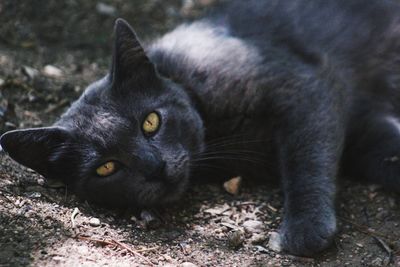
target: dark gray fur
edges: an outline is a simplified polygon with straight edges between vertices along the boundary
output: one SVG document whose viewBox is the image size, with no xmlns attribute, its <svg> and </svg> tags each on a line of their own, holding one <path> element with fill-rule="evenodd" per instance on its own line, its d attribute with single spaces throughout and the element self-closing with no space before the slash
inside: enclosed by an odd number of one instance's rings
<svg viewBox="0 0 400 267">
<path fill-rule="evenodd" d="M 400 165 L 395 159 L 400 156 L 400 108 L 400 7 L 391 0 L 250 0 L 231 2 L 200 21 L 180 26 L 143 49 L 134 33 L 124 21 L 118 20 L 115 27 L 116 40 L 112 68 L 105 78 L 92 84 L 53 127 L 9 132 L 2 136 L 1 145 L 14 159 L 48 177 L 61 179 L 76 191 L 81 197 L 107 205 L 144 207 L 165 204 L 178 199 L 187 186 L 189 179 L 204 170 L 209 175 L 241 175 L 245 177 L 280 177 L 284 194 L 284 218 L 280 231 L 284 249 L 293 254 L 311 255 L 328 247 L 336 231 L 335 200 L 335 178 L 340 172 L 381 184 L 400 193 Z M 143 134 L 141 127 L 144 116 L 156 110 L 162 117 L 161 129 L 152 138 Z M 98 165 L 110 159 L 120 162 L 122 169 L 110 177 L 100 178 L 94 172 Z"/>
</svg>

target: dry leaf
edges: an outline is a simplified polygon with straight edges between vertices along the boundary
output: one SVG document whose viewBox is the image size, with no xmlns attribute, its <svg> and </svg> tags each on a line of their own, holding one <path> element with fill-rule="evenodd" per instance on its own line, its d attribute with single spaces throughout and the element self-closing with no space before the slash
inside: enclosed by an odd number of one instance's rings
<svg viewBox="0 0 400 267">
<path fill-rule="evenodd" d="M 224 189 L 229 193 L 235 195 L 237 195 L 239 192 L 239 190 L 241 183 L 242 178 L 239 176 L 238 176 L 226 181 L 223 185 Z"/>
</svg>

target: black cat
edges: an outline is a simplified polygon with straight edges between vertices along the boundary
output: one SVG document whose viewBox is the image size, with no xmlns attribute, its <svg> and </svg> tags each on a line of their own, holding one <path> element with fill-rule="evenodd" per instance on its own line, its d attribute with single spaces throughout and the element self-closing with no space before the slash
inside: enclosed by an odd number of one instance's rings
<svg viewBox="0 0 400 267">
<path fill-rule="evenodd" d="M 219 175 L 235 175 L 264 177 L 273 176 L 281 178 L 284 195 L 284 219 L 280 230 L 283 248 L 292 254 L 311 255 L 326 248 L 336 232 L 335 203 L 335 179 L 340 169 L 346 174 L 382 184 L 388 188 L 400 192 L 400 105 L 400 6 L 391 0 L 251 0 L 233 1 L 202 20 L 180 26 L 143 49 L 132 29 L 120 18 L 115 25 L 115 45 L 111 71 L 106 77 L 90 85 L 85 92 L 52 127 L 12 131 L 1 136 L 1 145 L 13 159 L 35 170 L 46 177 L 61 179 L 81 197 L 108 205 L 145 207 L 169 203 L 178 199 L 185 190 L 190 178 L 202 170 L 215 168 Z"/>
</svg>

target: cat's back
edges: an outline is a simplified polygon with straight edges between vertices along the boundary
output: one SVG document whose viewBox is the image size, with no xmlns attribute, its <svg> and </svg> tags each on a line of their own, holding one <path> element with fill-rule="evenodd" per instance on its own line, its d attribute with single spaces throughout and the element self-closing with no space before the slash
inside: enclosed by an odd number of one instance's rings
<svg viewBox="0 0 400 267">
<path fill-rule="evenodd" d="M 344 53 L 348 56 L 360 53 L 360 48 L 363 50 L 376 48 L 378 42 L 387 39 L 391 25 L 400 25 L 400 6 L 398 2 L 390 0 L 299 0 L 295 1 L 287 0 L 258 0 L 240 1 L 234 0 L 220 11 L 223 15 L 219 18 L 227 23 L 232 35 L 254 42 L 261 47 L 263 43 L 267 42 L 278 46 L 302 49 L 303 47 L 309 51 L 329 53 Z"/>
<path fill-rule="evenodd" d="M 387 0 L 251 0 L 245 1 L 231 0 L 204 19 L 190 24 L 184 24 L 156 41 L 149 49 L 149 55 L 161 73 L 184 85 L 199 99 L 207 99 L 201 102 L 208 114 L 228 114 L 233 117 L 236 113 L 246 109 L 249 114 L 265 114 L 264 107 L 268 101 L 276 103 L 276 95 L 283 84 L 287 83 L 287 77 L 292 76 L 294 80 L 318 72 L 321 66 L 321 59 L 329 58 L 328 62 L 335 66 L 334 71 L 351 83 L 353 88 L 366 92 L 374 92 L 369 84 L 376 84 L 375 79 L 383 77 L 384 81 L 398 79 L 398 71 L 386 80 L 388 65 L 394 60 L 384 57 L 395 53 L 400 46 L 400 5 L 395 1 Z M 229 101 L 225 100 L 229 94 Z M 391 91 L 387 93 L 393 95 Z"/>
</svg>

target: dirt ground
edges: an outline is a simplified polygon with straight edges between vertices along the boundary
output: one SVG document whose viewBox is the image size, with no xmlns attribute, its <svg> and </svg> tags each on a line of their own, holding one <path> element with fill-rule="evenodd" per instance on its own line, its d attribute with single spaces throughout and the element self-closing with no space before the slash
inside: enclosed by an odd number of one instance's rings
<svg viewBox="0 0 400 267">
<path fill-rule="evenodd" d="M 222 184 L 205 184 L 194 186 L 176 206 L 151 213 L 135 214 L 129 211 L 103 209 L 79 200 L 65 188 L 54 183 L 48 183 L 36 173 L 17 164 L 0 152 L 0 266 L 144 266 L 337 266 L 400 266 L 400 254 L 399 227 L 400 219 L 399 196 L 375 186 L 346 181 L 340 182 L 338 201 L 339 232 L 331 249 L 315 258 L 301 258 L 275 252 L 269 240 L 278 227 L 282 214 L 282 197 L 279 189 L 270 185 L 253 184 L 245 179 L 239 195 L 233 197 L 223 190 Z M 109 65 L 113 22 L 116 17 L 123 17 L 129 21 L 145 41 L 155 37 L 182 21 L 194 18 L 216 1 L 212 0 L 159 0 L 111 1 L 2 0 L 0 4 L 0 133 L 13 129 L 49 125 L 80 95 L 86 85 L 105 74 Z"/>
</svg>

